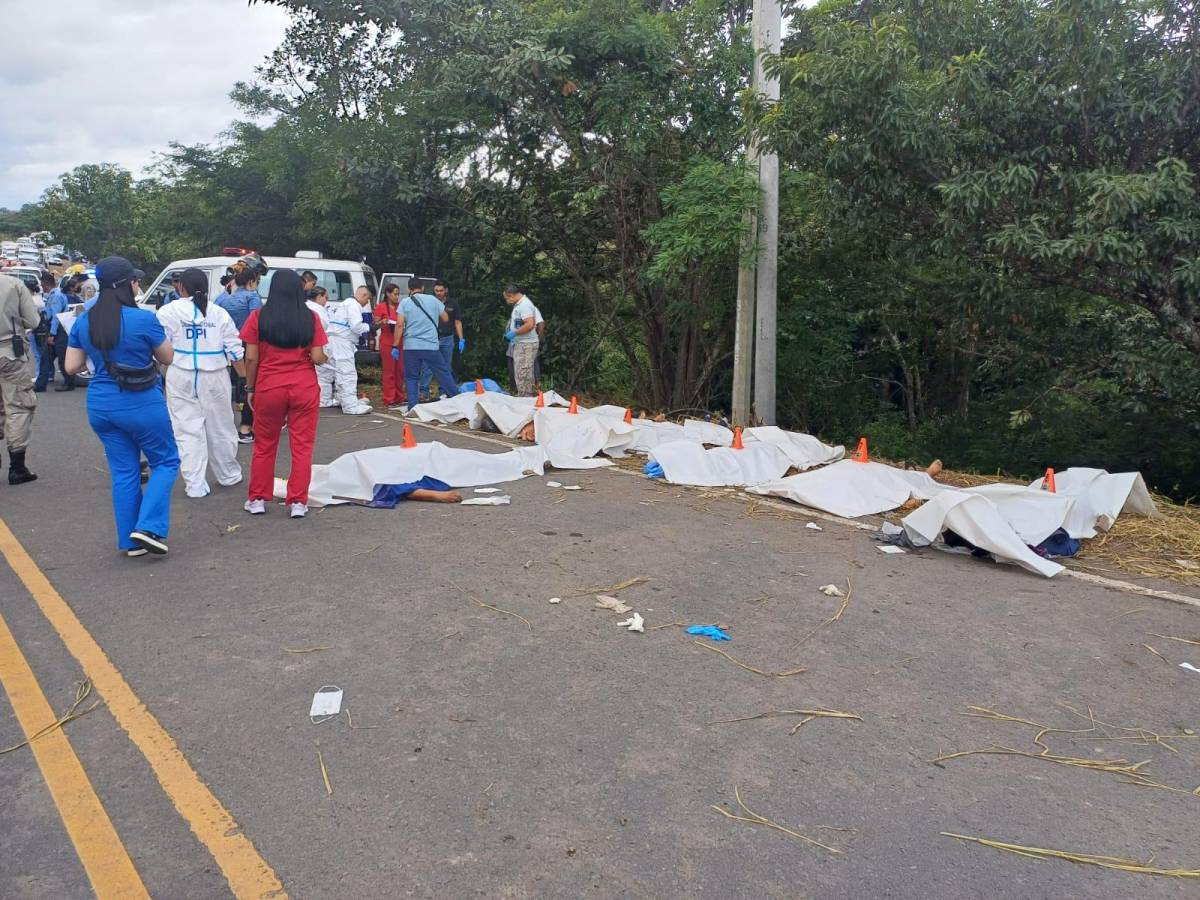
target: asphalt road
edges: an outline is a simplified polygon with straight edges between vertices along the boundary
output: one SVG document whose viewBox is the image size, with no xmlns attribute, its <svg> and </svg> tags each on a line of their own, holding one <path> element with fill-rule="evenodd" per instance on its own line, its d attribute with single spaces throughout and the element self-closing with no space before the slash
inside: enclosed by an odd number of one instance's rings
<svg viewBox="0 0 1200 900">
<path fill-rule="evenodd" d="M 733 494 L 673 488 L 614 471 L 551 476 L 586 489 L 566 494 L 533 477 L 504 488 L 514 502 L 500 509 L 408 503 L 393 511 L 332 507 L 291 522 L 277 505 L 262 519 L 243 514 L 241 487 L 189 501 L 177 484 L 169 558 L 126 560 L 115 555 L 105 466 L 77 393 L 44 395 L 29 460 L 40 481 L 17 489 L 0 484 L 0 516 L 287 891 L 294 898 L 474 897 L 1083 898 L 1196 896 L 1197 882 L 1017 856 L 942 836 L 945 831 L 1044 848 L 1146 859 L 1161 867 L 1200 868 L 1194 825 L 1200 808 L 1200 738 L 1189 734 L 1165 744 L 1085 718 L 1172 736 L 1200 727 L 1200 677 L 1176 664 L 1200 659 L 1200 647 L 1153 636 L 1200 636 L 1196 610 L 1066 579 L 1042 580 L 1019 570 L 932 551 L 885 557 L 866 533 L 751 506 Z M 219 864 L 188 827 L 189 801 L 169 798 L 138 743 L 103 705 L 62 729 L 150 895 L 163 898 L 225 898 L 233 893 Z M 0 756 L 0 897 L 73 899 L 94 893 L 38 762 L 28 746 Z M 0 561 L 0 611 L 54 710 L 68 708 L 84 671 L 15 571 Z M 971 756 L 932 765 L 938 753 L 1002 746 L 1037 753 L 1033 726 L 964 716 L 972 705 L 1066 730 L 1043 738 L 1056 755 L 1149 762 L 1142 771 L 1176 791 L 1126 784 L 1123 776 L 1014 755 Z M 397 423 L 325 411 L 316 458 L 400 440 Z M 650 580 L 618 594 L 646 618 L 646 634 L 625 633 L 581 591 L 640 576 Z M 728 625 L 734 639 L 720 648 L 766 673 L 808 669 L 786 677 L 757 674 L 702 646 L 671 623 Z M 314 690 L 337 684 L 353 717 L 312 725 L 307 714 Z M 753 811 L 833 849 L 718 814 L 714 804 L 735 812 L 734 788 Z M 862 721 L 818 717 L 791 734 L 801 714 L 708 724 L 781 709 L 850 711 Z M 0 750 L 22 740 L 10 689 L 0 692 Z M 418 429 L 418 439 L 499 451 L 458 431 Z M 841 618 L 810 634 L 842 605 L 816 588 L 850 581 L 853 592 Z"/>
</svg>

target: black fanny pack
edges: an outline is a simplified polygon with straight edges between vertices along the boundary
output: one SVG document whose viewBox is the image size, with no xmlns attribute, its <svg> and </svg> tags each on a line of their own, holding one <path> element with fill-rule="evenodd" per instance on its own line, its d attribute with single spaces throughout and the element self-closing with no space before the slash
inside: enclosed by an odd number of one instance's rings
<svg viewBox="0 0 1200 900">
<path fill-rule="evenodd" d="M 112 362 L 106 354 L 104 358 L 108 373 L 121 391 L 139 392 L 151 389 L 159 383 L 159 373 L 153 361 L 145 367 L 136 367 Z"/>
</svg>

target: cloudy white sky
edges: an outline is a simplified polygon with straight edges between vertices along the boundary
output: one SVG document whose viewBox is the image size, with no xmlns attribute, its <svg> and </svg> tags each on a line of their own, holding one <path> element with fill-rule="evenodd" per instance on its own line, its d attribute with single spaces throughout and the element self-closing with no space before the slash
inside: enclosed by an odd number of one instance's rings
<svg viewBox="0 0 1200 900">
<path fill-rule="evenodd" d="M 0 46 L 0 92 L 4 113 L 0 121 L 0 207 L 16 208 L 37 198 L 61 174 L 82 163 L 114 162 L 136 174 L 173 140 L 188 143 L 212 140 L 237 114 L 227 95 L 236 81 L 250 79 L 254 68 L 282 39 L 289 18 L 279 7 L 237 0 L 0 0 L 6 35 Z"/>
</svg>

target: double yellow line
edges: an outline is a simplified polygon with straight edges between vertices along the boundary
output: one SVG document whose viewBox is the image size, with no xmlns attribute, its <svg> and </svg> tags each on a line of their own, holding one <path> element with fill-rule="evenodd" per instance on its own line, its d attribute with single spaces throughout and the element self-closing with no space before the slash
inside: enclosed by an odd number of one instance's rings
<svg viewBox="0 0 1200 900">
<path fill-rule="evenodd" d="M 223 872 L 234 895 L 240 898 L 285 898 L 286 894 L 278 878 L 228 812 L 198 776 L 176 744 L 153 716 L 4 522 L 0 518 L 0 551 L 104 700 L 110 712 L 149 763 L 161 787 Z M 61 729 L 56 729 L 30 744 L 66 828 L 98 898 L 140 898 L 150 896 L 87 775 Z M 29 738 L 57 719 L 4 619 L 0 615 L 0 678 L 24 733 Z"/>
</svg>

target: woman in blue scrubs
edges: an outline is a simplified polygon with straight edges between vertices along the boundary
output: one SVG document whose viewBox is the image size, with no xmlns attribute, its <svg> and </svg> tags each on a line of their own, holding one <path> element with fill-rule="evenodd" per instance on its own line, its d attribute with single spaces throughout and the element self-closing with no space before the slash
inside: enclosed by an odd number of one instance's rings
<svg viewBox="0 0 1200 900">
<path fill-rule="evenodd" d="M 152 364 L 170 365 L 174 352 L 154 312 L 137 308 L 131 284 L 136 269 L 122 257 L 107 257 L 99 262 L 95 273 L 100 286 L 99 300 L 76 320 L 70 332 L 65 362 L 68 373 L 81 373 L 90 361 L 95 374 L 88 389 L 87 406 L 89 423 L 103 444 L 112 478 L 112 493 L 118 547 L 127 557 L 167 553 L 171 491 L 179 470 L 180 460 L 160 379 Z M 152 470 L 143 496 L 140 475 L 140 454 L 144 454 Z"/>
</svg>

